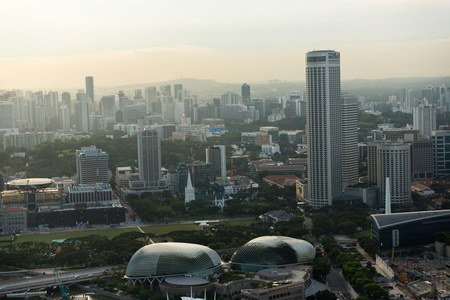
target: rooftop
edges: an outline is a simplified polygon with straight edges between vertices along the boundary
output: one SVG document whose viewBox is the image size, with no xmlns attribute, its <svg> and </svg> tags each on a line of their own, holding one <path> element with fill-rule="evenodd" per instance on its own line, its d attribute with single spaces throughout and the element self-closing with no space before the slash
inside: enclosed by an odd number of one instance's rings
<svg viewBox="0 0 450 300">
<path fill-rule="evenodd" d="M 436 211 L 428 211 L 412 212 L 389 214 L 376 214 L 371 216 L 376 223 L 379 229 L 401 224 L 422 220 L 431 219 L 436 217 L 445 216 L 450 216 L 450 210 L 438 210 Z"/>
</svg>

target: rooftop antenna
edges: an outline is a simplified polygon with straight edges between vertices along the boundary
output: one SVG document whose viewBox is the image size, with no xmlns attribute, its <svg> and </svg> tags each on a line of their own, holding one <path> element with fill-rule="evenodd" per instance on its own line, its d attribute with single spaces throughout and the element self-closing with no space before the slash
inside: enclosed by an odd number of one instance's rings
<svg viewBox="0 0 450 300">
<path fill-rule="evenodd" d="M 391 214 L 391 195 L 390 182 L 390 178 L 388 177 L 387 176 L 386 180 L 385 203 L 385 214 Z"/>
</svg>

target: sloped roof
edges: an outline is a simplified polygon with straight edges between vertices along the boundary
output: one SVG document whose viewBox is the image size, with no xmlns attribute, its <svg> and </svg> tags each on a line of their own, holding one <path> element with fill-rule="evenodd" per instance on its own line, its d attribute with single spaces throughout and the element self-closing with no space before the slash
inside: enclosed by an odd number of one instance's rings
<svg viewBox="0 0 450 300">
<path fill-rule="evenodd" d="M 444 216 L 448 216 L 450 219 L 450 210 L 438 210 L 436 211 L 431 211 L 409 212 L 404 213 L 384 214 L 379 214 L 371 215 L 371 217 L 375 222 L 379 229 L 393 226 L 407 223 L 417 221 L 431 219 L 438 217 Z"/>
</svg>

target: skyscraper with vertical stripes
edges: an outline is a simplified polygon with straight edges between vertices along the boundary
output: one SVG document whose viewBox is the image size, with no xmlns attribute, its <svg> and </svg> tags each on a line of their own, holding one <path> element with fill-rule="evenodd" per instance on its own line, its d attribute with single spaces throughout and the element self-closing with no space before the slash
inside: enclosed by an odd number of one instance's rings
<svg viewBox="0 0 450 300">
<path fill-rule="evenodd" d="M 308 157 L 308 188 L 309 192 L 308 199 L 309 203 L 312 207 L 317 208 L 327 205 L 331 205 L 334 197 L 342 195 L 342 169 L 341 146 L 341 107 L 340 74 L 340 53 L 332 50 L 324 50 L 320 51 L 311 51 L 306 54 L 306 73 L 307 135 Z"/>
</svg>

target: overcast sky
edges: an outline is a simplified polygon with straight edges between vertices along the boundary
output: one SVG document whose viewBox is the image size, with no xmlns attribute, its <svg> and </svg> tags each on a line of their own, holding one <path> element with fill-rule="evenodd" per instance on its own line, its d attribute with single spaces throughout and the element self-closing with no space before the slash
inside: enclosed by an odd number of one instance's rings
<svg viewBox="0 0 450 300">
<path fill-rule="evenodd" d="M 423 76 L 432 77 L 450 75 L 450 1 L 446 0 L 216 0 L 58 0 L 0 0 L 0 88 L 56 89 L 66 87 L 84 87 L 84 76 L 94 76 L 95 84 L 102 86 L 163 81 L 184 77 L 214 80 L 233 83 L 265 81 L 271 79 L 301 81 L 305 79 L 304 60 L 306 51 L 317 49 L 332 49 L 341 52 L 341 71 L 343 79 L 362 79 Z"/>
</svg>

